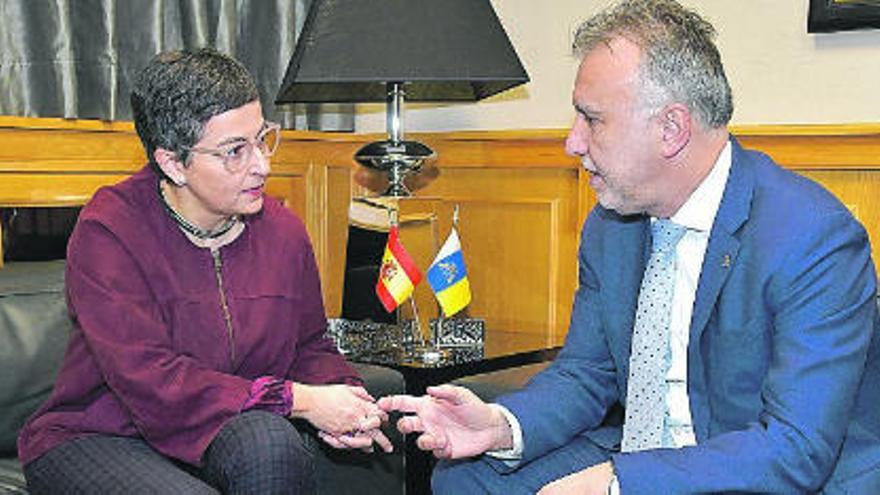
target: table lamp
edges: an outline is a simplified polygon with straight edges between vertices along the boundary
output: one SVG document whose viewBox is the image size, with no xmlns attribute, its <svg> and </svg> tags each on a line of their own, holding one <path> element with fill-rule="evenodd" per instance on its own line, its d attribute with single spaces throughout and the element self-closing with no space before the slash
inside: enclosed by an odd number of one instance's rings
<svg viewBox="0 0 880 495">
<path fill-rule="evenodd" d="M 366 167 L 387 173 L 390 185 L 383 195 L 399 197 L 411 195 L 402 181 L 406 175 L 419 171 L 424 161 L 435 158 L 435 152 L 423 143 L 405 140 L 402 119 L 404 101 L 437 102 L 476 101 L 525 83 L 529 79 L 491 5 L 489 0 L 313 0 L 275 103 L 327 103 L 386 102 L 387 140 L 366 144 L 355 155 L 356 161 Z"/>
</svg>

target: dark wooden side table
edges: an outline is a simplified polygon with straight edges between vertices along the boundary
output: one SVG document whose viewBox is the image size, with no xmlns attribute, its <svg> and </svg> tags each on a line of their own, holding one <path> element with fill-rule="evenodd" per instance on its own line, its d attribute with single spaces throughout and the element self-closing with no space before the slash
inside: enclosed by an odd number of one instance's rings
<svg viewBox="0 0 880 495">
<path fill-rule="evenodd" d="M 510 332 L 499 332 L 487 331 L 482 356 L 471 360 L 462 360 L 451 357 L 433 364 L 406 357 L 392 359 L 387 356 L 352 356 L 351 361 L 379 364 L 398 370 L 404 376 L 406 393 L 410 395 L 419 396 L 424 394 L 427 387 L 442 384 L 463 377 L 553 360 L 561 348 L 561 344 L 550 342 L 545 336 Z M 430 479 L 434 461 L 431 454 L 420 450 L 415 444 L 415 434 L 406 437 L 405 448 L 406 495 L 430 495 Z"/>
</svg>

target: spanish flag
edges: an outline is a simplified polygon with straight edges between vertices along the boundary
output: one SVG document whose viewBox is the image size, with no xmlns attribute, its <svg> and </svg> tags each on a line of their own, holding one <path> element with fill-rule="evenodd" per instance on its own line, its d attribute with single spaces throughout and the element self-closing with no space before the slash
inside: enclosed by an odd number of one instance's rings
<svg viewBox="0 0 880 495">
<path fill-rule="evenodd" d="M 411 295 L 415 287 L 422 280 L 422 274 L 404 248 L 399 238 L 399 231 L 397 226 L 392 226 L 389 231 L 388 239 L 379 273 L 379 277 L 376 287 L 376 293 L 386 310 L 390 313 Z"/>
<path fill-rule="evenodd" d="M 445 316 L 452 316 L 468 305 L 471 300 L 471 293 L 465 265 L 458 236 L 456 230 L 453 228 L 428 270 L 427 275 L 428 281 L 438 300 Z"/>
</svg>

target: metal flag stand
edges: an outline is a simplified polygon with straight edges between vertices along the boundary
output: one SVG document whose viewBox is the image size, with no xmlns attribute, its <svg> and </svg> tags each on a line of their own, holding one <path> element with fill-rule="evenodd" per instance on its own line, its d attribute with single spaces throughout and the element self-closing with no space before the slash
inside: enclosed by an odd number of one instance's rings
<svg viewBox="0 0 880 495">
<path fill-rule="evenodd" d="M 446 358 L 448 353 L 444 350 L 440 348 L 434 325 L 429 325 L 429 332 L 428 341 L 425 342 L 415 301 L 415 293 L 411 298 L 411 305 L 413 313 L 413 332 L 418 335 L 419 340 L 412 354 L 413 359 L 427 365 L 435 365 L 442 362 Z M 431 215 L 432 242 L 432 248 L 435 253 L 439 250 L 438 243 L 437 222 L 436 215 Z M 438 310 L 442 319 L 442 309 L 440 309 L 438 304 Z"/>
<path fill-rule="evenodd" d="M 447 318 L 438 300 L 438 318 L 429 321 L 429 331 L 434 352 L 442 361 L 466 361 L 482 358 L 484 350 L 485 324 L 484 320 L 467 317 L 467 308 L 452 317 Z M 459 223 L 459 205 L 455 204 L 453 212 L 452 229 L 457 231 Z M 439 252 L 440 247 L 435 246 L 435 252 Z"/>
<path fill-rule="evenodd" d="M 445 319 L 445 314 L 442 307 L 437 301 L 438 313 L 438 317 L 433 325 L 429 325 L 432 343 L 436 349 L 440 349 L 443 335 Z M 453 210 L 452 224 L 451 229 L 456 230 L 457 229 L 459 217 L 459 205 L 456 203 Z M 435 242 L 434 251 L 435 253 L 439 252 L 440 247 L 436 245 L 438 237 L 435 233 Z"/>
<path fill-rule="evenodd" d="M 352 321 L 339 318 L 329 319 L 327 333 L 336 343 L 340 351 L 351 358 L 382 364 L 412 362 L 431 367 L 482 359 L 484 352 L 485 320 L 458 316 L 466 314 L 466 309 L 453 317 L 446 317 L 438 300 L 438 317 L 428 321 L 428 337 L 423 333 L 416 301 L 413 293 L 410 298 L 413 319 L 405 319 L 402 310 L 404 306 L 397 308 L 397 324 L 376 323 L 371 321 Z M 434 252 L 439 253 L 440 245 L 436 215 L 431 215 Z M 392 208 L 388 210 L 390 227 L 399 227 L 399 212 Z M 457 230 L 459 221 L 459 206 L 455 205 L 451 227 Z"/>
<path fill-rule="evenodd" d="M 401 336 L 404 341 L 402 343 L 404 348 L 416 349 L 423 348 L 425 344 L 419 320 L 417 307 L 413 293 L 409 298 L 413 314 L 412 320 L 408 321 L 403 320 L 402 311 L 397 310 L 397 325 L 400 329 Z M 388 210 L 390 228 L 399 227 L 399 212 L 397 208 L 392 208 Z"/>
</svg>

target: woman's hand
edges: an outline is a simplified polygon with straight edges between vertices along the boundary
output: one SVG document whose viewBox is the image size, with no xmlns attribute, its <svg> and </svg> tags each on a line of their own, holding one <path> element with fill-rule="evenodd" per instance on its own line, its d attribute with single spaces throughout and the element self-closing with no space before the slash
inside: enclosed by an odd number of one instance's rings
<svg viewBox="0 0 880 495">
<path fill-rule="evenodd" d="M 359 432 L 347 433 L 340 436 L 335 436 L 323 431 L 319 431 L 318 435 L 324 442 L 333 447 L 339 449 L 358 449 L 369 453 L 373 452 L 373 443 L 377 443 L 384 452 L 389 453 L 393 451 L 393 446 L 390 441 L 380 429 L 377 428 L 372 430 Z"/>
<path fill-rule="evenodd" d="M 306 420 L 318 429 L 337 437 L 347 433 L 362 432 L 378 429 L 387 419 L 387 414 L 377 407 L 374 399 L 364 388 L 341 384 L 327 385 L 307 385 L 294 382 L 292 416 Z"/>
<path fill-rule="evenodd" d="M 373 397 L 363 388 L 340 384 L 334 385 L 309 385 L 293 383 L 293 407 L 292 416 L 306 420 L 319 430 L 319 437 L 328 444 L 336 448 L 355 448 L 369 452 L 373 451 L 373 442 L 377 443 L 385 452 L 391 452 L 393 446 L 379 427 L 388 419 L 387 413 L 379 409 Z"/>
</svg>

